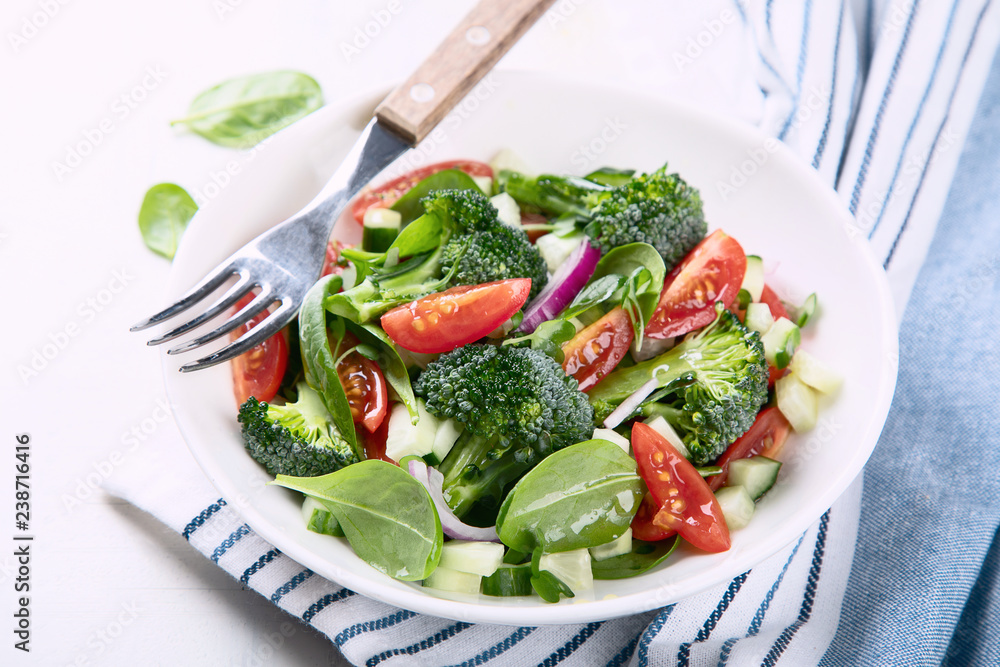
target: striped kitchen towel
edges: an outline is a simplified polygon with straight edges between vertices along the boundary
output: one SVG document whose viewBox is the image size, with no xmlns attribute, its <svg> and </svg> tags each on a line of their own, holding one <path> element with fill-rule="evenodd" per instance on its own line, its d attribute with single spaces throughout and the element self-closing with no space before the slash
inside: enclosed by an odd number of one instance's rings
<svg viewBox="0 0 1000 667">
<path fill-rule="evenodd" d="M 352 663 L 363 665 L 815 665 L 1000 664 L 999 546 L 991 548 L 1000 520 L 999 448 L 994 446 L 1000 423 L 997 413 L 997 309 L 1000 232 L 987 213 L 1000 202 L 1000 188 L 991 174 L 1000 174 L 1000 68 L 989 72 L 1000 36 L 1000 3 L 992 0 L 721 0 L 674 7 L 672 36 L 690 29 L 690 38 L 668 48 L 679 71 L 719 89 L 736 91 L 722 109 L 751 121 L 788 145 L 835 187 L 856 218 L 855 233 L 867 237 L 886 268 L 902 320 L 898 388 L 883 436 L 864 474 L 808 531 L 773 557 L 715 589 L 657 610 L 608 622 L 542 627 L 476 625 L 421 615 L 366 598 L 312 573 L 258 537 L 213 491 L 174 432 L 127 462 L 108 481 L 107 488 L 164 521 L 235 578 L 328 636 Z M 710 59 L 693 64 L 702 30 L 716 42 Z M 187 491 L 178 495 L 177 480 L 186 480 Z"/>
</svg>

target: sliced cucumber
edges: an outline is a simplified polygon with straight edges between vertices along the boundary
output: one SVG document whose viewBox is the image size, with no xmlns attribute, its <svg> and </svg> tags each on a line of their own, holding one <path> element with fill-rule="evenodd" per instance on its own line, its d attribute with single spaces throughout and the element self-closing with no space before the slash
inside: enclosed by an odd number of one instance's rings
<svg viewBox="0 0 1000 667">
<path fill-rule="evenodd" d="M 345 535 L 335 516 L 319 501 L 312 497 L 307 496 L 304 501 L 302 507 L 302 513 L 308 530 L 312 532 L 339 537 L 343 537 Z"/>
<path fill-rule="evenodd" d="M 759 302 L 764 285 L 764 273 L 763 260 L 758 256 L 749 254 L 746 258 L 746 269 L 741 288 L 747 290 L 753 302 Z"/>
<path fill-rule="evenodd" d="M 626 454 L 629 453 L 630 447 L 630 441 L 625 437 L 610 429 L 598 428 L 594 430 L 592 438 L 604 440 L 611 442 L 619 446 L 624 450 Z"/>
<path fill-rule="evenodd" d="M 531 564 L 519 565 L 511 565 L 503 564 L 493 574 L 482 579 L 482 594 L 500 597 L 531 595 L 533 590 L 530 582 L 531 578 Z"/>
<path fill-rule="evenodd" d="M 532 177 L 536 174 L 530 168 L 528 164 L 518 155 L 510 149 L 504 148 L 497 152 L 490 161 L 489 163 L 495 173 L 505 170 L 517 172 L 526 177 Z"/>
<path fill-rule="evenodd" d="M 483 194 L 490 196 L 493 192 L 493 178 L 489 176 L 473 176 L 472 179 Z"/>
<path fill-rule="evenodd" d="M 480 575 L 463 572 L 439 566 L 433 571 L 431 575 L 422 582 L 422 586 L 447 591 L 474 594 L 479 592 L 482 579 Z"/>
<path fill-rule="evenodd" d="M 546 234 L 537 239 L 535 246 L 539 253 L 545 261 L 548 269 L 551 273 L 555 273 L 586 236 L 581 232 L 577 232 L 562 236 L 552 233 Z"/>
<path fill-rule="evenodd" d="M 842 383 L 842 377 L 836 373 L 827 365 L 804 350 L 797 350 L 793 357 L 789 369 L 804 383 L 823 393 L 834 393 Z"/>
<path fill-rule="evenodd" d="M 811 429 L 816 423 L 818 416 L 818 398 L 816 392 L 810 387 L 801 381 L 796 374 L 791 373 L 776 380 L 775 389 L 778 408 L 796 432 L 802 432 Z"/>
<path fill-rule="evenodd" d="M 497 210 L 499 220 L 510 227 L 517 229 L 522 229 L 520 208 L 515 200 L 508 193 L 504 192 L 490 198 L 490 201 Z"/>
<path fill-rule="evenodd" d="M 549 571 L 567 586 L 576 594 L 593 589 L 593 576 L 591 566 L 591 557 L 588 549 L 583 548 L 570 551 L 542 555 L 539 561 L 539 570 Z"/>
<path fill-rule="evenodd" d="M 690 459 L 690 453 L 686 446 L 673 428 L 665 418 L 661 416 L 657 416 L 645 421 L 645 424 L 661 435 L 686 459 Z"/>
<path fill-rule="evenodd" d="M 769 305 L 762 303 L 749 303 L 746 309 L 745 323 L 748 329 L 764 334 L 773 326 L 774 320 Z"/>
<path fill-rule="evenodd" d="M 452 540 L 443 544 L 439 567 L 443 567 L 482 576 L 491 576 L 501 564 L 504 554 L 504 546 L 498 543 L 456 540 Z"/>
<path fill-rule="evenodd" d="M 419 418 L 416 424 L 411 423 L 409 412 L 405 405 L 401 403 L 395 405 L 388 417 L 389 421 L 386 443 L 386 455 L 393 460 L 398 462 L 405 456 L 414 455 L 422 457 L 432 453 L 434 448 L 436 434 L 438 427 L 438 420 L 427 411 L 422 400 L 417 399 L 418 414 Z"/>
<path fill-rule="evenodd" d="M 402 216 L 399 212 L 385 208 L 370 208 L 364 215 L 362 238 L 362 249 L 369 252 L 381 253 L 387 251 L 398 236 L 401 229 Z"/>
<path fill-rule="evenodd" d="M 756 456 L 749 458 L 732 461 L 729 465 L 728 486 L 742 486 L 750 496 L 755 501 L 772 488 L 775 483 L 782 464 L 778 461 L 762 456 Z"/>
<path fill-rule="evenodd" d="M 797 325 L 785 317 L 780 317 L 774 323 L 761 337 L 765 352 L 765 356 L 768 362 L 780 369 L 787 367 L 801 339 L 800 329 Z"/>
<path fill-rule="evenodd" d="M 437 428 L 435 432 L 431 452 L 423 456 L 425 462 L 429 465 L 435 466 L 441 463 L 451 450 L 464 429 L 463 425 L 450 419 L 436 420 Z"/>
<path fill-rule="evenodd" d="M 806 299 L 802 306 L 795 310 L 794 316 L 796 323 L 799 327 L 804 327 L 814 316 L 817 310 L 818 302 L 816 294 L 812 292 Z"/>
<path fill-rule="evenodd" d="M 631 553 L 632 549 L 632 531 L 629 527 L 619 538 L 608 543 L 594 547 L 589 548 L 591 557 L 593 561 L 599 561 L 625 554 Z"/>
<path fill-rule="evenodd" d="M 730 486 L 719 489 L 715 494 L 729 529 L 736 530 L 745 527 L 753 516 L 755 509 L 755 503 L 744 487 L 740 486 Z"/>
</svg>

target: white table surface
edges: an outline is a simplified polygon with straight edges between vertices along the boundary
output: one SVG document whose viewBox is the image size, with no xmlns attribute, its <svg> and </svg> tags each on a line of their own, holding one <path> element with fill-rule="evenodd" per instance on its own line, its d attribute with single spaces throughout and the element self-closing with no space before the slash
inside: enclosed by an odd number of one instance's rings
<svg viewBox="0 0 1000 667">
<path fill-rule="evenodd" d="M 292 0 L 177 0 L 157 3 L 120 0 L 5 0 L 1 9 L 0 82 L 4 102 L 0 136 L 0 273 L 6 305 L 3 312 L 3 372 L 0 378 L 0 487 L 0 544 L 11 545 L 13 516 L 14 436 L 27 431 L 32 439 L 31 654 L 14 650 L 10 632 L 16 564 L 10 548 L 0 545 L 1 664 L 78 665 L 344 665 L 332 644 L 229 577 L 156 520 L 101 490 L 102 477 L 115 474 L 118 453 L 145 442 L 128 440 L 131 429 L 174 429 L 157 404 L 164 399 L 157 352 L 145 347 L 142 335 L 130 335 L 127 327 L 159 306 L 170 263 L 144 248 L 135 220 L 145 189 L 160 181 L 174 181 L 192 190 L 203 188 L 237 154 L 168 126 L 199 91 L 234 75 L 284 68 L 304 71 L 318 79 L 328 100 L 403 78 L 473 2 L 403 2 L 392 19 L 350 58 L 344 51 L 378 12 L 397 5 L 386 0 Z M 687 95 L 689 81 L 712 70 L 711 52 L 680 73 L 670 55 L 701 27 L 699 16 L 668 17 L 666 3 L 562 0 L 504 60 L 500 66 L 542 69 L 674 95 Z M 93 147 L 68 173 L 55 167 L 82 141 Z M 277 632 L 288 635 L 278 651 L 267 649 L 266 635 Z M 707 104 L 723 103 L 702 87 L 699 100 Z M 122 94 L 134 97 L 133 109 L 122 105 Z"/>
</svg>

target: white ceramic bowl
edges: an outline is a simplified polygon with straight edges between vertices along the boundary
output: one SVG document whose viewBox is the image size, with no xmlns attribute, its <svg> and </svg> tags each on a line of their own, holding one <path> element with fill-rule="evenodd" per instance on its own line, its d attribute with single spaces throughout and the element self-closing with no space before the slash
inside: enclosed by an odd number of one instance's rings
<svg viewBox="0 0 1000 667">
<path fill-rule="evenodd" d="M 721 228 L 739 240 L 748 253 L 762 255 L 773 274 L 768 279 L 780 294 L 799 300 L 815 290 L 823 310 L 818 322 L 805 330 L 802 346 L 837 369 L 846 379 L 838 396 L 824 400 L 818 428 L 789 438 L 778 484 L 762 499 L 749 526 L 734 533 L 732 551 L 712 556 L 684 547 L 653 572 L 626 580 L 596 582 L 593 598 L 549 605 L 536 598 L 450 597 L 384 576 L 356 557 L 346 541 L 306 531 L 296 493 L 264 485 L 271 478 L 243 451 L 228 365 L 184 376 L 176 371 L 180 360 L 163 355 L 166 386 L 178 425 L 194 456 L 227 502 L 264 538 L 313 571 L 365 595 L 415 611 L 465 621 L 525 625 L 576 623 L 613 618 L 663 606 L 728 580 L 749 569 L 794 540 L 832 504 L 864 467 L 883 426 L 894 388 L 897 341 L 893 310 L 885 277 L 863 240 L 849 234 L 851 219 L 835 195 L 809 168 L 780 144 L 733 120 L 632 92 L 600 88 L 527 73 L 497 72 L 450 115 L 422 146 L 388 169 L 393 174 L 417 165 L 453 158 L 489 159 L 498 149 L 509 147 L 540 171 L 582 174 L 604 165 L 652 170 L 666 162 L 701 191 L 710 228 Z M 173 265 L 168 295 L 178 296 L 241 244 L 300 209 L 320 188 L 369 118 L 381 95 L 366 95 L 330 104 L 272 138 L 253 152 L 233 155 L 239 171 L 225 187 L 202 190 L 213 198 L 192 220 Z M 358 227 L 344 218 L 338 228 L 341 238 L 356 240 Z"/>
</svg>

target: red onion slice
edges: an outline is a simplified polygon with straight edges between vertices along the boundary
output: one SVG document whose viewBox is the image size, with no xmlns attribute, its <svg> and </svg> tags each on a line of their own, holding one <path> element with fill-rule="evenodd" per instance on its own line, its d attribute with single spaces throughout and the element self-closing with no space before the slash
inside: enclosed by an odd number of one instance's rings
<svg viewBox="0 0 1000 667">
<path fill-rule="evenodd" d="M 454 539 L 473 541 L 500 542 L 495 527 L 484 528 L 471 526 L 462 522 L 453 512 L 444 499 L 442 490 L 444 479 L 443 474 L 437 470 L 429 467 L 422 461 L 412 458 L 408 463 L 408 472 L 427 489 L 436 507 L 441 523 L 444 534 Z"/>
<path fill-rule="evenodd" d="M 601 255 L 600 251 L 589 243 L 588 238 L 584 237 L 562 265 L 558 269 L 544 288 L 525 310 L 524 317 L 518 331 L 531 334 L 542 322 L 553 318 L 568 305 L 584 286 L 593 274 Z"/>
</svg>

